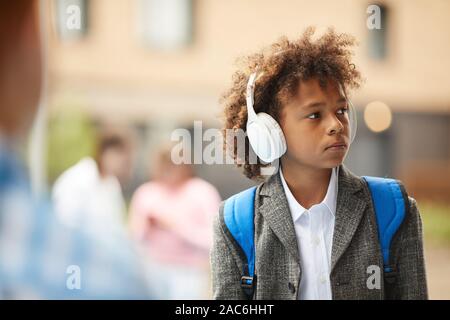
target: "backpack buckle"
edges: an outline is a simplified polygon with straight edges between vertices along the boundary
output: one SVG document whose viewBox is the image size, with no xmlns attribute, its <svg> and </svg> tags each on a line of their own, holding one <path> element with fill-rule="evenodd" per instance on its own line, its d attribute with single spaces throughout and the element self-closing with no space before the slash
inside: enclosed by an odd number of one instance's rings
<svg viewBox="0 0 450 320">
<path fill-rule="evenodd" d="M 390 267 L 385 267 L 384 272 L 384 279 L 387 284 L 391 285 L 395 283 L 397 278 L 398 273 L 396 268 Z"/>
<path fill-rule="evenodd" d="M 242 276 L 241 279 L 241 287 L 245 289 L 249 289 L 253 288 L 253 277 L 247 276 Z"/>
</svg>

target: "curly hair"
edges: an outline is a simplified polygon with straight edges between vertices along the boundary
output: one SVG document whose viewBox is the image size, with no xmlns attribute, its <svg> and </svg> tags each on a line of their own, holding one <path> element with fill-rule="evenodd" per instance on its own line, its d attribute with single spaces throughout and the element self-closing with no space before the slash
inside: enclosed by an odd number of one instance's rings
<svg viewBox="0 0 450 320">
<path fill-rule="evenodd" d="M 298 40 L 290 41 L 284 36 L 268 47 L 255 54 L 238 58 L 238 70 L 233 74 L 231 87 L 222 95 L 220 102 L 224 107 L 225 124 L 223 130 L 224 135 L 231 130 L 245 130 L 247 121 L 246 92 L 247 83 L 251 73 L 258 71 L 259 76 L 256 81 L 254 95 L 254 106 L 255 112 L 266 112 L 278 121 L 283 105 L 297 94 L 299 82 L 313 78 L 317 78 L 321 87 L 325 87 L 330 79 L 343 85 L 344 92 L 348 88 L 359 88 L 361 81 L 361 76 L 355 65 L 350 61 L 353 53 L 350 49 L 357 43 L 351 35 L 336 33 L 333 28 L 329 28 L 320 38 L 312 40 L 315 31 L 314 27 L 308 27 Z M 246 177 L 256 180 L 262 179 L 261 168 L 270 165 L 262 163 L 258 157 L 256 163 L 250 163 L 249 158 L 250 148 L 248 138 L 245 136 L 245 159 L 239 159 L 236 141 L 224 140 L 224 151 L 231 155 L 238 167 L 243 167 L 243 172 Z"/>
</svg>

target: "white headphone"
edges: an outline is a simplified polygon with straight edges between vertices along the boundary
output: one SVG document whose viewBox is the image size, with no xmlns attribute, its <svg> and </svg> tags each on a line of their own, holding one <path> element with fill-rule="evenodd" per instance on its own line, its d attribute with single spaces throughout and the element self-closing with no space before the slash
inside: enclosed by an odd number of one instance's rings
<svg viewBox="0 0 450 320">
<path fill-rule="evenodd" d="M 259 158 L 266 163 L 270 163 L 279 158 L 287 151 L 287 144 L 283 132 L 277 121 L 273 117 L 268 114 L 263 112 L 255 113 L 254 108 L 254 91 L 257 72 L 251 74 L 247 86 L 246 96 L 248 117 L 246 128 L 247 134 L 251 147 Z M 355 109 L 348 98 L 349 110 L 350 131 L 351 135 L 350 143 L 352 143 L 356 134 L 357 123 Z"/>
<path fill-rule="evenodd" d="M 254 103 L 254 90 L 257 73 L 255 71 L 250 77 L 247 86 L 247 93 L 246 97 L 247 103 L 248 118 L 246 128 L 247 134 L 251 147 L 259 158 L 268 164 L 281 157 L 286 152 L 287 148 L 285 138 L 281 128 L 275 119 L 266 113 L 262 112 L 256 114 L 253 107 Z"/>
</svg>

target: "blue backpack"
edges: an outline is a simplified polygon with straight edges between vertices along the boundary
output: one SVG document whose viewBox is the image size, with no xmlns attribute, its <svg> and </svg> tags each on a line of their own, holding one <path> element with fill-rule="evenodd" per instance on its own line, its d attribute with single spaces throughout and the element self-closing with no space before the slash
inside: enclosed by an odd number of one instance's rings
<svg viewBox="0 0 450 320">
<path fill-rule="evenodd" d="M 373 177 L 362 177 L 367 183 L 371 193 L 375 211 L 378 228 L 378 237 L 382 253 L 383 261 L 385 283 L 389 284 L 395 281 L 396 272 L 391 263 L 390 258 L 390 245 L 395 234 L 401 225 L 406 215 L 406 209 L 405 205 L 407 198 L 402 186 L 396 180 L 392 179 Z M 256 281 L 255 268 L 254 222 L 254 207 L 256 187 L 252 187 L 237 194 L 229 198 L 224 205 L 224 222 L 239 248 L 244 254 L 246 260 L 244 264 L 244 268 L 241 280 L 241 286 L 248 298 L 252 298 Z"/>
</svg>

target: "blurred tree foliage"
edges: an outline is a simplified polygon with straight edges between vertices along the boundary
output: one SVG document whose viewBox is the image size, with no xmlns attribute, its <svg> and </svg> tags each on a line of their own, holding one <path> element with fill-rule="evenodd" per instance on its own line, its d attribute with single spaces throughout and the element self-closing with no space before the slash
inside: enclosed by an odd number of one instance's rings
<svg viewBox="0 0 450 320">
<path fill-rule="evenodd" d="M 81 158 L 94 155 L 96 139 L 96 135 L 95 126 L 92 120 L 82 111 L 77 108 L 64 108 L 60 107 L 57 112 L 54 112 L 49 119 L 47 140 L 47 170 L 49 177 L 49 182 L 53 183 L 62 172 L 79 161 Z"/>
<path fill-rule="evenodd" d="M 445 203 L 441 203 L 426 201 L 418 201 L 418 204 L 422 218 L 423 223 L 423 227 L 425 242 L 430 244 L 435 245 L 445 246 L 450 248 L 450 205 Z"/>
</svg>

